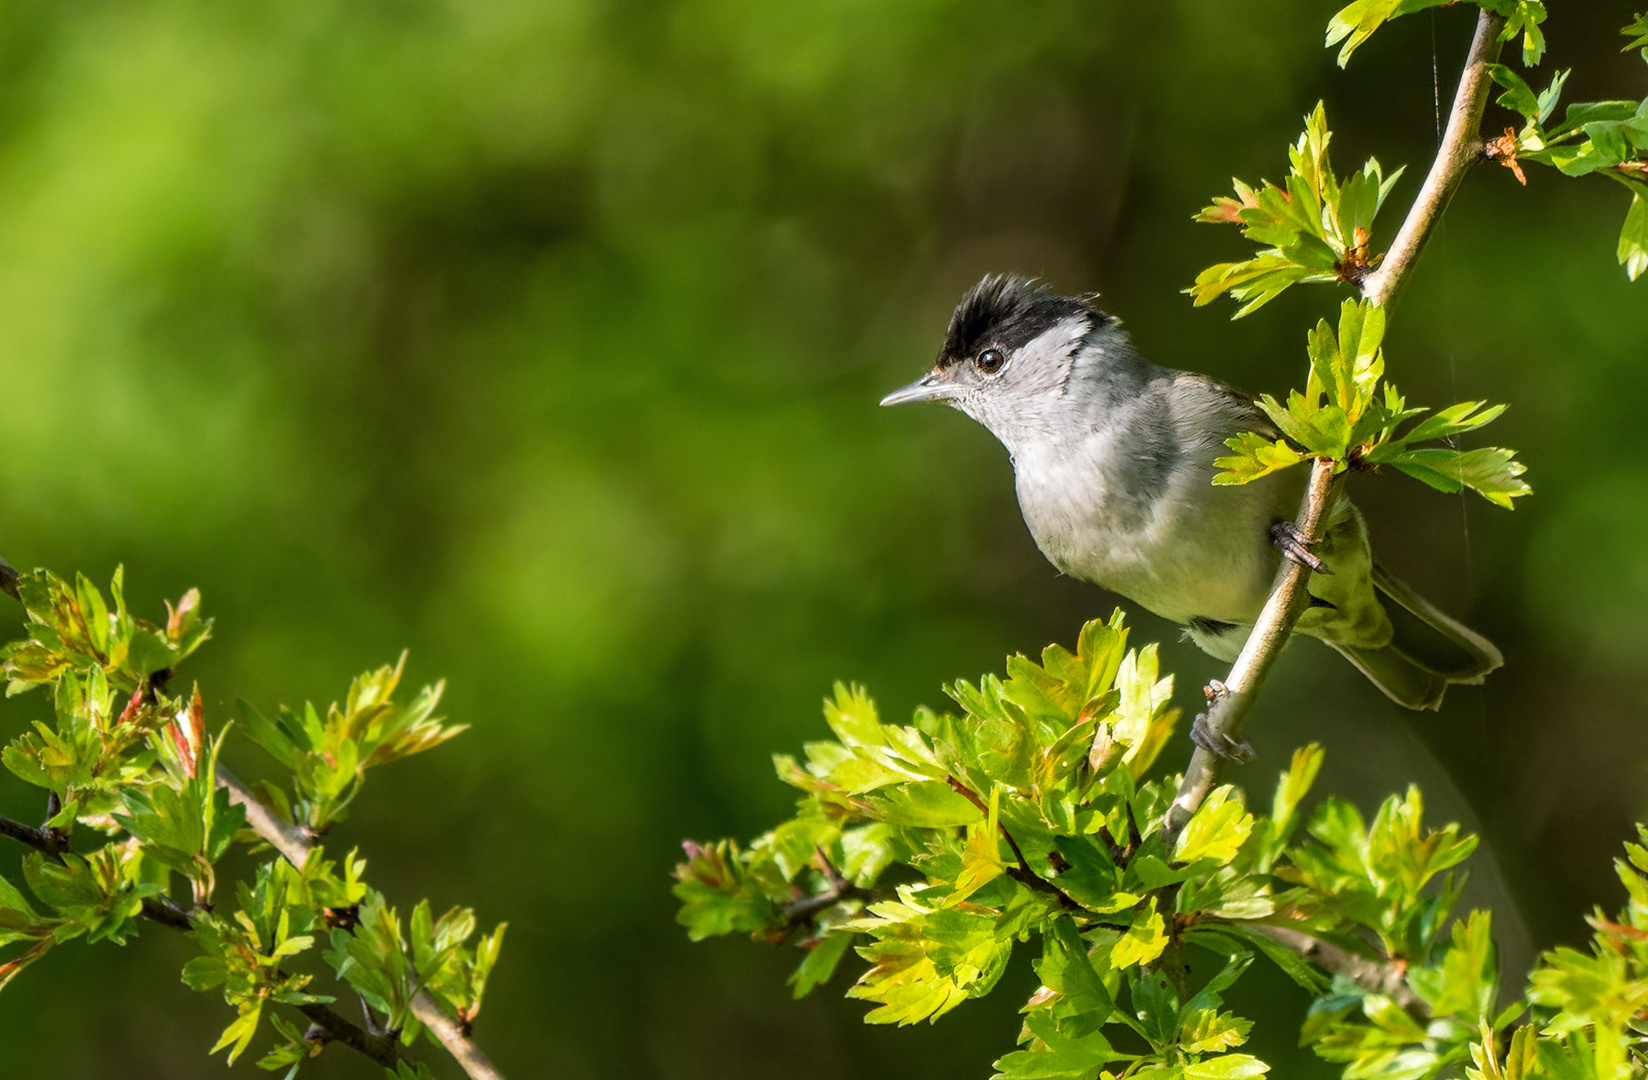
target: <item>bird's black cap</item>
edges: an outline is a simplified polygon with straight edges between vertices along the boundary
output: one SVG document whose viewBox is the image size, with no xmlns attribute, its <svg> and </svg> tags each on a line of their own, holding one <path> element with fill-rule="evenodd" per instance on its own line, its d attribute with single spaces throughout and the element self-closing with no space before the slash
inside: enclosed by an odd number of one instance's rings
<svg viewBox="0 0 1648 1080">
<path fill-rule="evenodd" d="M 1012 275 L 993 275 L 985 278 L 969 290 L 953 313 L 939 359 L 940 366 L 970 358 L 987 346 L 998 346 L 1011 350 L 1020 348 L 1068 316 L 1086 314 L 1096 327 L 1115 320 L 1092 306 L 1087 300 L 1055 295 L 1036 280 Z"/>
</svg>

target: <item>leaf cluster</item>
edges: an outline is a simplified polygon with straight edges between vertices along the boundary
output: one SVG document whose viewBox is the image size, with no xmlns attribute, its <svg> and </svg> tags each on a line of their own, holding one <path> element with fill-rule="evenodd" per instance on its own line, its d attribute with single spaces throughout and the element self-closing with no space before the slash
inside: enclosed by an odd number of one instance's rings
<svg viewBox="0 0 1648 1080">
<path fill-rule="evenodd" d="M 297 866 L 268 850 L 220 779 L 216 759 L 233 725 L 211 736 L 199 690 L 173 697 L 166 689 L 174 669 L 210 632 L 193 590 L 155 627 L 128 614 L 117 570 L 108 600 L 84 575 L 71 584 L 43 570 L 18 576 L 28 637 L 0 648 L 0 664 L 13 694 L 41 685 L 52 687 L 53 721 L 39 721 L 0 750 L 0 761 L 15 778 L 47 791 L 48 819 L 39 829 L 7 821 L 5 831 L 34 848 L 21 863 L 25 891 L 0 877 L 0 988 L 58 943 L 78 937 L 123 942 L 154 918 L 185 930 L 200 952 L 183 966 L 183 981 L 196 990 L 219 990 L 236 1014 L 215 1045 L 233 1061 L 248 1049 L 267 1013 L 279 1039 L 258 1064 L 291 1075 L 327 1041 L 264 1008 L 273 1003 L 325 1018 L 332 995 L 318 991 L 315 973 L 298 966 L 309 959 L 370 1006 L 391 1076 L 422 1076 L 422 1067 L 396 1058 L 395 1045 L 411 1045 L 423 1027 L 410 1010 L 414 996 L 426 991 L 466 1028 L 478 1014 L 487 978 L 499 955 L 503 926 L 471 945 L 477 926 L 473 911 L 458 907 L 436 919 L 423 901 L 405 923 L 363 879 L 365 862 L 352 852 L 339 865 L 314 844 Z M 341 707 L 281 711 L 273 722 L 245 704 L 243 728 L 290 772 L 294 798 L 270 782 L 265 810 L 315 836 L 341 820 L 367 769 L 433 747 L 463 730 L 433 718 L 441 687 L 426 688 L 406 704 L 395 699 L 403 661 L 358 677 Z M 234 888 L 234 904 L 213 903 L 220 863 L 236 849 L 262 855 Z M 189 886 L 186 903 L 173 898 L 172 885 L 179 878 Z"/>
<path fill-rule="evenodd" d="M 1519 73 L 1501 63 L 1491 67 L 1492 79 L 1504 89 L 1496 102 L 1523 117 L 1522 129 L 1507 129 L 1505 136 L 1489 144 L 1488 153 L 1514 171 L 1520 181 L 1527 183 L 1520 162 L 1534 162 L 1551 166 L 1566 176 L 1603 175 L 1623 185 L 1632 194 L 1617 246 L 1618 260 L 1633 281 L 1648 270 L 1648 96 L 1640 101 L 1579 102 L 1568 105 L 1560 122 L 1553 119 L 1569 70 L 1559 71 L 1544 90 L 1536 92 Z M 1626 49 L 1642 49 L 1642 58 L 1648 63 L 1648 17 L 1645 13 L 1620 31 L 1630 39 Z"/>
<path fill-rule="evenodd" d="M 1325 40 L 1328 47 L 1342 43 L 1337 62 L 1343 69 L 1355 50 L 1386 22 L 1403 15 L 1456 2 L 1456 0 L 1354 0 L 1330 19 Z M 1508 41 L 1521 33 L 1523 62 L 1529 66 L 1537 64 L 1545 51 L 1545 41 L 1540 25 L 1546 19 L 1546 10 L 1541 0 L 1479 0 L 1478 6 L 1506 18 L 1498 40 Z"/>
<path fill-rule="evenodd" d="M 243 699 L 238 703 L 247 735 L 291 773 L 296 797 L 290 797 L 277 785 L 263 785 L 261 793 L 283 815 L 317 836 L 345 818 L 369 768 L 433 748 L 465 730 L 468 725 L 447 725 L 433 715 L 444 688 L 444 682 L 425 688 L 408 704 L 397 703 L 393 696 L 402 676 L 406 658 L 404 652 L 394 667 L 385 666 L 355 678 L 343 705 L 331 704 L 323 715 L 310 703 L 300 712 L 282 706 L 272 721 Z"/>
<path fill-rule="evenodd" d="M 1267 247 L 1255 256 L 1242 261 L 1216 264 L 1203 271 L 1188 290 L 1199 307 L 1226 293 L 1243 305 L 1233 317 L 1240 318 L 1266 304 L 1295 283 L 1357 282 L 1379 263 L 1370 245 L 1373 221 L 1403 169 L 1386 176 L 1378 162 L 1370 157 L 1361 170 L 1340 181 L 1333 173 L 1328 155 L 1329 132 L 1322 103 L 1305 119 L 1306 129 L 1289 152 L 1290 171 L 1282 186 L 1263 181 L 1257 188 L 1233 179 L 1237 197 L 1218 197 L 1195 217 L 1202 222 L 1239 224 L 1245 237 Z"/>
<path fill-rule="evenodd" d="M 908 727 L 884 723 L 863 690 L 838 686 L 824 711 L 834 739 L 807 744 L 804 759 L 776 758 L 779 777 L 803 791 L 795 816 L 749 844 L 690 844 L 677 873 L 678 918 L 694 939 L 734 932 L 803 945 L 806 954 L 792 982 L 799 996 L 829 978 L 851 949 L 867 962 L 848 995 L 872 1003 L 867 1022 L 904 1024 L 934 1019 L 994 989 L 1015 948 L 1029 948 L 1042 986 L 1025 1007 L 1019 1047 L 996 1062 L 997 1077 L 1252 1077 L 1268 1067 L 1243 1050 L 1250 1023 L 1225 1009 L 1224 992 L 1262 955 L 1316 997 L 1306 1039 L 1329 1059 L 1358 1062 L 1391 1044 L 1426 1077 L 1467 1058 L 1498 979 L 1485 915 L 1451 920 L 1461 881 L 1450 873 L 1476 845 L 1455 826 L 1427 830 L 1418 793 L 1388 800 L 1369 823 L 1342 799 L 1323 802 L 1296 833 L 1323 754 L 1316 746 L 1300 750 L 1278 784 L 1267 815 L 1254 813 L 1235 788 L 1217 788 L 1175 837 L 1163 825 L 1178 779 L 1151 780 L 1146 773 L 1177 720 L 1153 647 L 1129 652 L 1120 615 L 1085 627 L 1074 652 L 1051 646 L 1037 663 L 1015 656 L 1005 675 L 947 688 L 961 714 L 919 710 Z M 1380 976 L 1358 981 L 1310 962 L 1330 949 Z"/>
<path fill-rule="evenodd" d="M 1384 309 L 1367 301 L 1347 300 L 1342 303 L 1337 331 L 1322 319 L 1306 339 L 1311 365 L 1305 392 L 1292 391 L 1285 405 L 1266 394 L 1257 403 L 1281 433 L 1245 433 L 1226 441 L 1233 453 L 1214 462 L 1222 470 L 1212 482 L 1222 485 L 1246 483 L 1312 458 L 1331 459 L 1339 470 L 1391 466 L 1439 490 L 1452 493 L 1468 487 L 1501 507 L 1512 508 L 1511 500 L 1530 491 L 1512 451 L 1492 446 L 1463 451 L 1451 447 L 1430 445 L 1476 429 L 1498 417 L 1506 407 L 1465 401 L 1404 427 L 1428 410 L 1409 407 L 1393 385 L 1383 381 L 1385 365 L 1381 346 L 1386 322 Z"/>
</svg>

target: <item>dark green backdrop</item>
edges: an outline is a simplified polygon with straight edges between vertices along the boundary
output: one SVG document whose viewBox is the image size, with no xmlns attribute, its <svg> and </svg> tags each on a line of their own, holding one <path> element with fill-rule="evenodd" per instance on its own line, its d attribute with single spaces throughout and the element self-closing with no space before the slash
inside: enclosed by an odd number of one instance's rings
<svg viewBox="0 0 1648 1080">
<path fill-rule="evenodd" d="M 1022 962 L 993 998 L 912 1031 L 867 1030 L 839 983 L 795 1004 L 782 984 L 796 954 L 734 939 L 688 946 L 667 890 L 680 839 L 757 834 L 789 805 L 768 758 L 822 732 L 818 702 L 837 677 L 866 682 L 894 717 L 1017 652 L 1065 641 L 1115 599 L 1051 571 L 1019 523 L 1004 454 L 984 432 L 943 409 L 878 411 L 878 396 L 924 369 L 959 293 L 988 270 L 1037 273 L 1122 315 L 1148 356 L 1276 393 L 1302 380 L 1304 330 L 1340 296 L 1299 289 L 1240 324 L 1179 294 L 1200 268 L 1245 251 L 1236 233 L 1190 219 L 1233 175 L 1278 178 L 1304 113 L 1325 98 L 1341 173 L 1369 154 L 1411 168 L 1388 207 L 1387 240 L 1435 145 L 1437 72 L 1444 105 L 1472 27 L 1469 10 L 1438 9 L 1391 24 L 1339 72 L 1320 37 L 1335 0 L 962 2 L 322 0 L 303 4 L 16 0 L 0 13 L 0 555 L 105 580 L 119 562 L 139 611 L 198 584 L 220 635 L 191 666 L 215 726 L 241 695 L 263 707 L 340 697 L 353 674 L 411 649 L 411 679 L 450 679 L 446 715 L 475 727 L 439 752 L 376 773 L 333 845 L 362 846 L 373 878 L 405 912 L 419 896 L 512 926 L 477 1035 L 511 1078 L 966 1077 L 1012 1046 L 1030 974 Z M 1608 862 L 1644 808 L 1648 647 L 1648 280 L 1631 287 L 1612 256 L 1628 196 L 1617 185 L 1486 167 L 1470 177 L 1392 325 L 1388 368 L 1414 403 L 1501 399 L 1514 407 L 1488 435 L 1518 449 L 1537 493 L 1512 514 L 1395 478 L 1357 478 L 1386 562 L 1504 646 L 1506 670 L 1412 724 L 1338 658 L 1309 642 L 1286 655 L 1252 724 L 1258 785 L 1307 737 L 1329 747 L 1322 784 L 1372 805 L 1417 778 L 1436 816 L 1485 831 L 1476 899 L 1495 905 L 1513 967 L 1538 946 L 1582 938 L 1584 911 L 1623 899 Z M 187 942 L 157 927 L 127 947 L 66 945 L 0 994 L 0 1074 L 201 1078 L 225 1072 L 206 1051 L 230 1011 L 178 982 Z M 1617 50 L 1630 3 L 1554 4 L 1546 68 L 1574 65 L 1572 99 L 1643 96 L 1648 67 Z M 1288 986 L 1253 975 L 1243 1004 L 1280 1076 L 1330 1075 L 1314 1058 L 1287 1062 L 1302 1001 Z M 1162 639 L 1186 706 L 1218 668 L 1141 614 L 1137 640 Z M 6 738 L 48 707 L 37 694 L 4 705 Z M 334 1051 L 314 1075 L 367 1078 L 377 1070 Z M 37 818 L 32 794 L 0 783 L 0 813 Z M 244 746 L 231 764 L 254 777 L 265 764 Z"/>
</svg>

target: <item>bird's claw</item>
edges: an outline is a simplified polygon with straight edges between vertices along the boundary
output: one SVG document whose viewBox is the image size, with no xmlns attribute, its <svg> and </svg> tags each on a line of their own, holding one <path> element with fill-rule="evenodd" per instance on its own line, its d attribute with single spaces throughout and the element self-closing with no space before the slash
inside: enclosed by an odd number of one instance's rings
<svg viewBox="0 0 1648 1080">
<path fill-rule="evenodd" d="M 1321 538 L 1308 540 L 1293 521 L 1282 519 L 1273 523 L 1270 528 L 1270 540 L 1287 558 L 1306 567 L 1316 573 L 1331 574 L 1331 570 L 1324 561 L 1308 550 L 1321 542 Z"/>
<path fill-rule="evenodd" d="M 1251 745 L 1247 742 L 1213 730 L 1208 723 L 1206 714 L 1198 714 L 1191 725 L 1190 738 L 1195 745 L 1219 758 L 1241 764 L 1251 760 L 1254 755 Z"/>
</svg>

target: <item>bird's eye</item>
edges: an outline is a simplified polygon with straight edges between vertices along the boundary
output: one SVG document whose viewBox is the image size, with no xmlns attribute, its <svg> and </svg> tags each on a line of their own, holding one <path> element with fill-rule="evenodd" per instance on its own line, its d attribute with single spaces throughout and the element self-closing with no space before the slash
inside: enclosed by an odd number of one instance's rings
<svg viewBox="0 0 1648 1080">
<path fill-rule="evenodd" d="M 978 369 L 986 374 L 993 374 L 1000 370 L 1006 361 L 1002 352 L 997 349 L 987 349 L 979 354 L 975 361 Z"/>
</svg>

